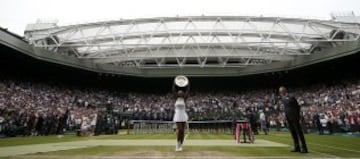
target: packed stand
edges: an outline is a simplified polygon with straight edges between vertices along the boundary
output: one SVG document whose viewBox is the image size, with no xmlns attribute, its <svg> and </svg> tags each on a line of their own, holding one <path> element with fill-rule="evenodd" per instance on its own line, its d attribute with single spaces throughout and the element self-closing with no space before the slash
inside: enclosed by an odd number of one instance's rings
<svg viewBox="0 0 360 159">
<path fill-rule="evenodd" d="M 89 95 L 93 92 L 73 90 L 44 84 L 39 84 L 27 82 L 9 81 L 0 81 L 0 135 L 4 136 L 21 136 L 63 134 L 68 130 L 74 130 L 81 129 L 84 131 L 92 129 L 96 125 L 97 112 L 94 107 L 90 107 L 88 103 L 81 99 Z"/>
<path fill-rule="evenodd" d="M 111 104 L 116 112 L 132 113 L 132 120 L 156 120 L 171 121 L 174 113 L 174 96 L 169 89 L 169 93 L 148 93 L 122 92 L 100 89 L 85 89 L 31 82 L 9 81 L 0 81 L 0 134 L 8 136 L 16 136 L 62 134 L 68 131 L 85 130 L 92 134 L 97 126 L 97 122 L 102 120 L 98 117 L 98 113 L 104 105 Z M 305 129 L 316 130 L 321 134 L 325 131 L 331 132 L 355 132 L 360 130 L 360 80 L 355 81 L 347 81 L 330 86 L 320 85 L 316 85 L 294 88 L 290 87 L 290 91 L 294 93 L 302 107 L 302 123 Z M 206 91 L 192 91 L 190 96 L 187 101 L 187 112 L 191 120 L 231 120 L 242 117 L 250 112 L 254 113 L 255 119 L 254 118 L 255 126 L 263 128 L 265 122 L 266 126 L 279 130 L 286 127 L 285 117 L 282 111 L 283 107 L 277 100 L 277 96 L 273 89 L 255 89 L 235 92 L 231 91 L 216 91 L 212 92 Z M 122 123 L 117 120 L 117 124 Z"/>
</svg>

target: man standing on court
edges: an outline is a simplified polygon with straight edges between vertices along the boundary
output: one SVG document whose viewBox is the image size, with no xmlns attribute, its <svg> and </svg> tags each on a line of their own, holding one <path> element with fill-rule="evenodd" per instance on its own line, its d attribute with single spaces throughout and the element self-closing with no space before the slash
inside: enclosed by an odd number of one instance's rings
<svg viewBox="0 0 360 159">
<path fill-rule="evenodd" d="M 279 93 L 281 97 L 281 100 L 285 108 L 285 111 L 286 119 L 288 123 L 288 127 L 294 142 L 294 149 L 291 151 L 294 152 L 308 153 L 308 149 L 307 148 L 305 139 L 300 123 L 300 107 L 297 101 L 294 96 L 289 95 L 286 88 L 284 87 L 280 87 L 279 89 Z M 301 144 L 301 148 L 300 150 L 299 140 L 300 138 Z"/>
</svg>

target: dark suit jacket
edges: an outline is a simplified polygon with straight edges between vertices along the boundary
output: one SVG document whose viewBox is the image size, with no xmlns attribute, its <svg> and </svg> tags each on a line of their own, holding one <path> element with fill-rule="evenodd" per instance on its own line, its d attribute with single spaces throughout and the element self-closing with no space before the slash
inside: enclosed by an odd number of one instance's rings
<svg viewBox="0 0 360 159">
<path fill-rule="evenodd" d="M 287 119 L 290 120 L 295 121 L 299 121 L 300 119 L 300 107 L 297 101 L 294 96 L 290 95 L 286 95 L 288 96 L 282 97 L 281 101 L 283 102 L 285 109 L 285 114 Z"/>
</svg>

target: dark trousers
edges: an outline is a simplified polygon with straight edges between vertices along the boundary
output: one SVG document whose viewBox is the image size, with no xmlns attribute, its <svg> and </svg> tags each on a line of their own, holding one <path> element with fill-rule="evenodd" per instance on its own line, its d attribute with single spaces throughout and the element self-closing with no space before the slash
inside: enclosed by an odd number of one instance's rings
<svg viewBox="0 0 360 159">
<path fill-rule="evenodd" d="M 320 135 L 323 135 L 324 133 L 322 125 L 319 123 L 317 123 L 317 127 Z"/>
<path fill-rule="evenodd" d="M 289 130 L 293 139 L 294 145 L 294 149 L 299 150 L 300 150 L 299 139 L 300 139 L 302 148 L 307 150 L 307 148 L 305 138 L 300 124 L 299 120 L 294 120 L 288 119 L 288 124 Z"/>
</svg>

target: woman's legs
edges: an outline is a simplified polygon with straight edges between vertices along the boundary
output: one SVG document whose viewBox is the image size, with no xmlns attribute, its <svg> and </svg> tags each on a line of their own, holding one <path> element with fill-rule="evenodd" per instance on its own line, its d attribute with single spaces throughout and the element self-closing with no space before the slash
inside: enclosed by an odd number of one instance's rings
<svg viewBox="0 0 360 159">
<path fill-rule="evenodd" d="M 184 139 L 185 127 L 185 123 L 187 122 L 176 122 L 177 128 L 177 142 L 176 151 L 182 151 L 182 146 Z"/>
<path fill-rule="evenodd" d="M 185 126 L 185 122 L 178 122 L 176 123 L 177 127 L 177 139 L 178 143 L 182 144 L 184 140 Z"/>
</svg>

